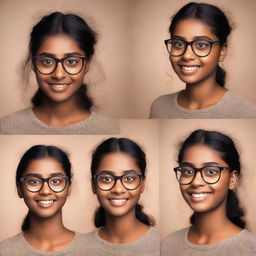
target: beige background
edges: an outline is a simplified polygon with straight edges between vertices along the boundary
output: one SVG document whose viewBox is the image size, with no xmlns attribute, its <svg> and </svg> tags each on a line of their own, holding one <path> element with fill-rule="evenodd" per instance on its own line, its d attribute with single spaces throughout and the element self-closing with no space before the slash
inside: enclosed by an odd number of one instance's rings
<svg viewBox="0 0 256 256">
<path fill-rule="evenodd" d="M 110 136 L 71 136 L 52 136 L 48 135 L 38 136 L 19 136 L 14 135 L 10 136 L 0 136 L 0 156 L 1 168 L 0 191 L 1 196 L 0 201 L 1 208 L 0 213 L 0 241 L 16 234 L 20 231 L 21 224 L 28 210 L 23 200 L 18 197 L 15 185 L 15 174 L 18 163 L 23 153 L 31 146 L 36 144 L 55 145 L 61 147 L 69 154 L 73 169 L 74 176 L 72 186 L 72 192 L 63 209 L 64 223 L 68 228 L 84 233 L 88 232 L 94 229 L 93 222 L 93 213 L 98 205 L 96 196 L 91 192 L 90 177 L 90 167 L 91 153 L 97 145 Z M 147 173 L 146 188 L 139 202 L 144 206 L 145 212 L 155 217 L 158 227 L 159 221 L 159 189 L 158 182 L 159 176 L 158 147 L 155 146 L 159 144 L 158 137 L 158 121 L 147 121 L 137 121 L 138 128 L 134 129 L 134 124 L 126 121 L 121 121 L 121 125 L 124 127 L 122 135 L 131 138 L 141 145 L 145 152 L 147 157 Z"/>
<path fill-rule="evenodd" d="M 152 101 L 161 94 L 172 93 L 185 87 L 173 72 L 170 64 L 163 40 L 169 38 L 168 29 L 170 18 L 179 8 L 188 2 L 187 0 L 176 1 L 164 0 L 78 0 L 74 1 L 62 0 L 11 0 L 0 0 L 0 24 L 1 42 L 0 55 L 1 59 L 0 70 L 1 81 L 0 94 L 0 117 L 28 106 L 32 94 L 36 87 L 33 78 L 30 85 L 23 85 L 19 84 L 18 66 L 26 56 L 29 33 L 33 25 L 38 21 L 41 16 L 53 11 L 74 12 L 84 17 L 99 34 L 99 41 L 96 51 L 96 55 L 86 79 L 90 86 L 90 91 L 100 112 L 115 118 L 147 118 Z M 256 54 L 254 47 L 256 36 L 255 24 L 256 18 L 255 14 L 256 2 L 252 0 L 210 0 L 206 2 L 215 4 L 222 8 L 236 27 L 231 36 L 229 47 L 228 56 L 224 63 L 224 67 L 228 73 L 227 88 L 233 90 L 248 100 L 256 103 L 256 91 L 254 69 L 254 61 Z"/>
<path fill-rule="evenodd" d="M 249 229 L 256 235 L 256 221 L 255 217 L 256 209 L 256 201 L 255 197 L 256 191 L 256 184 L 255 167 L 256 163 L 255 158 L 256 138 L 255 140 L 256 120 L 174 120 L 164 120 L 161 122 L 160 137 L 160 216 L 161 223 L 160 227 L 162 239 L 170 233 L 185 227 L 189 225 L 189 218 L 192 213 L 189 207 L 183 199 L 179 190 L 179 186 L 172 168 L 178 166 L 176 161 L 179 149 L 178 144 L 183 141 L 184 141 L 191 132 L 197 129 L 217 130 L 233 138 L 239 151 L 242 168 L 241 169 L 242 177 L 239 183 L 238 192 L 240 202 L 246 212 L 246 219 Z"/>
</svg>

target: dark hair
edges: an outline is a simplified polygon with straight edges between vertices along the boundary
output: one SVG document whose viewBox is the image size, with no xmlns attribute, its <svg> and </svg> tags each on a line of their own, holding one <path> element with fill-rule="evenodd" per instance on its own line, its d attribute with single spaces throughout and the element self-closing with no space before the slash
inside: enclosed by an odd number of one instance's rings
<svg viewBox="0 0 256 256">
<path fill-rule="evenodd" d="M 145 154 L 138 144 L 131 140 L 127 138 L 109 138 L 101 143 L 92 154 L 91 170 L 92 182 L 95 186 L 93 178 L 103 158 L 107 155 L 112 153 L 121 152 L 126 154 L 130 156 L 135 160 L 137 165 L 141 171 L 142 174 L 145 178 L 146 164 L 146 158 Z M 154 226 L 154 220 L 143 212 L 143 207 L 138 203 L 135 207 L 135 214 L 137 219 L 143 223 L 150 226 Z M 94 222 L 95 226 L 100 227 L 105 225 L 105 209 L 101 206 L 95 211 Z"/>
<path fill-rule="evenodd" d="M 190 18 L 194 18 L 199 20 L 208 25 L 212 28 L 212 32 L 218 37 L 221 47 L 227 43 L 227 39 L 232 29 L 226 16 L 222 10 L 215 6 L 210 4 L 204 3 L 200 3 L 190 2 L 181 8 L 173 17 L 170 24 L 169 28 L 169 32 L 171 36 L 173 35 L 176 25 L 182 20 Z M 216 72 L 216 81 L 220 86 L 224 87 L 225 83 L 226 74 L 225 70 L 218 65 Z"/>
<path fill-rule="evenodd" d="M 94 53 L 94 49 L 96 42 L 96 34 L 82 18 L 74 14 L 64 14 L 60 12 L 55 12 L 43 17 L 33 28 L 30 36 L 29 51 L 29 55 L 25 64 L 25 66 L 31 61 L 33 64 L 33 58 L 44 41 L 47 37 L 60 34 L 64 34 L 69 36 L 78 42 L 80 48 L 84 51 L 88 61 L 91 59 Z M 86 94 L 87 90 L 87 86 L 83 83 L 80 88 L 77 92 L 77 102 L 78 106 L 86 110 L 90 110 L 93 104 L 92 99 Z M 39 88 L 31 100 L 34 106 L 38 106 L 42 103 L 43 97 L 43 93 Z"/>
<path fill-rule="evenodd" d="M 230 137 L 219 132 L 215 131 L 197 130 L 191 133 L 181 145 L 180 150 L 178 156 L 178 163 L 180 164 L 182 163 L 185 151 L 190 147 L 194 145 L 202 144 L 207 146 L 219 152 L 221 157 L 228 165 L 232 170 L 236 170 L 239 176 L 241 171 L 241 167 L 239 158 L 239 154 L 233 141 Z M 244 213 L 242 209 L 239 205 L 239 201 L 237 195 L 233 190 L 229 190 L 228 193 L 227 198 L 226 213 L 229 220 L 239 227 L 243 228 L 247 225 L 243 219 Z M 191 224 L 195 225 L 195 213 L 190 217 Z"/>
<path fill-rule="evenodd" d="M 66 176 L 69 176 L 71 182 L 71 164 L 69 160 L 68 155 L 62 150 L 54 146 L 36 145 L 34 146 L 33 146 L 24 153 L 20 161 L 16 170 L 16 186 L 20 185 L 20 180 L 23 175 L 32 161 L 39 159 L 47 158 L 51 158 L 55 160 L 59 163 L 60 163 L 62 168 L 65 172 Z M 24 231 L 29 229 L 29 215 L 28 213 L 24 220 L 22 226 L 22 230 Z"/>
</svg>

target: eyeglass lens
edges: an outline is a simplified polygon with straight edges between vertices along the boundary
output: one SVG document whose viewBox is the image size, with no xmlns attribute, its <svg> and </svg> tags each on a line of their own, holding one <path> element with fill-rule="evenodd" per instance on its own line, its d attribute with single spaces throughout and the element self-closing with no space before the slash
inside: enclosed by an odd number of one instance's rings
<svg viewBox="0 0 256 256">
<path fill-rule="evenodd" d="M 56 59 L 51 57 L 45 56 L 40 56 L 36 58 L 36 66 L 39 72 L 43 74 L 49 74 L 53 72 L 55 70 L 58 63 Z M 65 58 L 62 63 L 62 65 L 66 72 L 70 74 L 75 74 L 79 73 L 82 69 L 83 67 L 83 63 L 84 59 L 80 57 L 73 56 L 71 57 Z"/>
<path fill-rule="evenodd" d="M 97 183 L 100 189 L 105 190 L 109 190 L 113 188 L 115 184 L 116 180 L 115 176 L 108 174 L 102 174 L 97 177 Z M 135 174 L 125 174 L 127 175 L 123 175 L 121 179 L 121 182 L 126 189 L 131 190 L 135 189 L 139 186 L 140 182 L 140 176 Z"/>
<path fill-rule="evenodd" d="M 170 40 L 169 40 L 167 45 L 169 53 L 173 56 L 178 56 L 183 55 L 187 47 L 187 43 L 185 41 L 177 39 L 172 39 Z M 198 56 L 202 57 L 206 56 L 210 53 L 211 49 L 211 43 L 207 41 L 203 40 L 197 40 L 192 43 L 192 49 L 194 53 Z"/>
<path fill-rule="evenodd" d="M 25 178 L 25 183 L 28 190 L 32 192 L 37 192 L 41 190 L 43 186 L 44 183 L 43 180 L 38 177 L 33 176 L 29 176 Z M 55 177 L 51 177 L 48 181 L 48 185 L 52 191 L 53 190 L 55 192 L 60 192 L 64 190 L 66 186 L 66 180 L 64 177 L 60 176 L 53 176 Z"/>
<path fill-rule="evenodd" d="M 178 181 L 182 184 L 187 184 L 191 183 L 194 178 L 194 177 L 196 174 L 195 170 L 192 167 L 186 166 L 179 168 L 176 173 Z M 221 171 L 220 168 L 215 166 L 216 167 L 204 167 L 201 172 L 202 174 L 203 180 L 207 183 L 215 183 L 219 180 Z"/>
</svg>

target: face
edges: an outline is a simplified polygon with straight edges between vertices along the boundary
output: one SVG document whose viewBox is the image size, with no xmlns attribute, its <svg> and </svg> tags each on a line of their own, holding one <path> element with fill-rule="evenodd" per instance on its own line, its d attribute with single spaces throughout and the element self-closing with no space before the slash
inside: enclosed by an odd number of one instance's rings
<svg viewBox="0 0 256 256">
<path fill-rule="evenodd" d="M 24 199 L 25 202 L 31 213 L 42 218 L 52 217 L 53 216 L 60 212 L 67 198 L 70 193 L 70 185 L 68 180 L 66 187 L 62 192 L 57 193 L 51 190 L 45 181 L 41 190 L 37 192 L 32 192 L 28 191 L 23 182 L 18 185 L 19 196 Z M 27 169 L 23 175 L 24 178 L 28 175 L 37 175 L 43 178 L 48 178 L 56 174 L 60 174 L 66 176 L 65 172 L 62 168 L 59 162 L 51 158 L 44 158 L 42 159 L 34 160 L 29 164 Z"/>
<path fill-rule="evenodd" d="M 219 181 L 214 184 L 209 184 L 205 183 L 198 171 L 192 183 L 187 185 L 180 185 L 180 189 L 183 196 L 185 200 L 189 205 L 195 212 L 209 212 L 221 207 L 225 210 L 226 208 L 226 201 L 228 190 L 231 189 L 231 190 L 235 188 L 238 180 L 237 171 L 233 171 L 225 169 L 221 171 L 221 175 Z M 200 168 L 206 166 L 217 166 L 228 167 L 227 163 L 221 159 L 220 153 L 209 147 L 208 146 L 199 144 L 199 145 L 192 146 L 186 149 L 183 160 L 181 165 L 187 166 L 192 166 L 196 168 Z"/>
<path fill-rule="evenodd" d="M 63 68 L 61 63 L 58 63 L 56 70 L 52 73 L 48 75 L 41 74 L 38 70 L 35 69 L 36 78 L 40 89 L 41 89 L 46 97 L 50 100 L 54 102 L 65 102 L 75 98 L 75 94 L 82 85 L 85 74 L 87 71 L 89 64 L 85 61 L 81 72 L 75 75 L 71 75 L 66 72 Z M 37 56 L 46 54 L 54 57 L 60 59 L 70 56 L 85 56 L 85 51 L 81 50 L 77 42 L 72 37 L 62 34 L 58 34 L 60 35 L 50 36 L 44 40 L 41 46 L 36 54 Z"/>
<path fill-rule="evenodd" d="M 208 81 L 215 82 L 216 70 L 219 61 L 223 61 L 226 53 L 226 46 L 221 47 L 219 43 L 213 43 L 211 51 L 209 55 L 205 57 L 199 57 L 194 54 L 192 50 L 190 44 L 183 55 L 178 57 L 170 56 L 170 60 L 173 68 L 181 80 L 187 84 L 197 84 L 202 83 Z M 182 39 L 189 42 L 193 40 L 200 39 L 219 40 L 212 32 L 211 27 L 197 19 L 186 19 L 181 21 L 176 25 L 172 38 Z"/>
<path fill-rule="evenodd" d="M 143 179 L 138 187 L 134 190 L 127 190 L 122 184 L 120 180 L 117 180 L 115 185 L 112 189 L 108 191 L 104 191 L 99 188 L 94 184 L 92 185 L 93 191 L 97 196 L 98 200 L 100 204 L 110 216 L 125 216 L 132 213 L 135 217 L 135 206 L 138 202 L 141 194 L 144 190 L 145 180 Z M 135 160 L 127 154 L 121 153 L 112 153 L 107 155 L 102 159 L 99 167 L 97 171 L 96 170 L 96 175 L 106 172 L 110 173 L 116 176 L 120 176 L 126 173 L 136 173 L 141 174 L 141 171 L 136 164 Z"/>
</svg>

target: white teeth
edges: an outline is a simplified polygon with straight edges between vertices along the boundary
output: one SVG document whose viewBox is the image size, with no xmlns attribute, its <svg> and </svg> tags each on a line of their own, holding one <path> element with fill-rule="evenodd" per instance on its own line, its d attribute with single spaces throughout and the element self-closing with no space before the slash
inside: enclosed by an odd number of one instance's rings
<svg viewBox="0 0 256 256">
<path fill-rule="evenodd" d="M 182 66 L 182 70 L 183 69 L 186 71 L 193 71 L 198 69 L 200 67 L 196 66 L 189 66 L 191 67 L 186 66 Z"/>
<path fill-rule="evenodd" d="M 198 198 L 202 198 L 206 197 L 211 193 L 192 193 L 192 197 Z"/>
<path fill-rule="evenodd" d="M 50 84 L 50 86 L 58 88 L 63 88 L 67 86 L 67 84 Z"/>
<path fill-rule="evenodd" d="M 46 200 L 48 201 L 39 200 L 39 203 L 44 204 L 49 204 L 53 203 L 53 200 Z"/>
<path fill-rule="evenodd" d="M 127 199 L 111 199 L 111 202 L 119 203 L 123 203 L 127 201 Z"/>
</svg>

